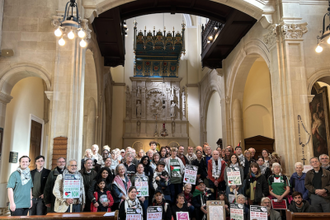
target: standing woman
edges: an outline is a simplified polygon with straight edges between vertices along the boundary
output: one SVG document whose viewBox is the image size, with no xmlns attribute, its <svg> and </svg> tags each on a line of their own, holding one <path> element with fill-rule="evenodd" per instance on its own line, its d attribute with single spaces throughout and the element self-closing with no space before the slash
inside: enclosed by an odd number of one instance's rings
<svg viewBox="0 0 330 220">
<path fill-rule="evenodd" d="M 226 148 L 225 151 L 225 155 L 224 159 L 227 164 L 231 161 L 230 160 L 232 153 L 230 149 L 228 148 Z"/>
<path fill-rule="evenodd" d="M 270 155 L 267 149 L 263 149 L 262 151 L 262 155 L 264 159 L 264 162 L 267 167 L 269 167 L 269 163 L 271 159 L 270 156 Z"/>
<path fill-rule="evenodd" d="M 245 150 L 244 153 L 245 160 L 244 175 L 244 179 L 246 179 L 247 175 L 248 175 L 251 162 L 251 154 L 249 150 Z"/>
<path fill-rule="evenodd" d="M 116 171 L 117 175 L 116 175 L 112 184 L 112 194 L 114 198 L 114 201 L 113 210 L 117 210 L 120 202 L 128 198 L 128 191 L 127 191 L 131 186 L 131 182 L 127 176 L 125 175 L 126 171 L 126 167 L 122 164 L 120 164 L 116 167 Z"/>
<path fill-rule="evenodd" d="M 128 190 L 128 194 L 127 198 L 120 203 L 119 212 L 119 220 L 126 220 L 127 214 L 128 209 L 133 209 L 137 214 L 141 214 L 141 219 L 143 219 L 143 209 L 137 197 L 137 190 L 135 186 L 131 186 Z"/>
<path fill-rule="evenodd" d="M 88 190 L 89 191 L 84 193 L 87 194 L 87 198 L 93 205 L 96 201 L 96 198 L 94 197 L 94 193 L 97 189 L 97 181 L 101 179 L 103 179 L 105 183 L 105 188 L 111 191 L 112 187 L 113 176 L 111 172 L 108 167 L 104 167 L 100 169 L 100 170 L 97 174 L 92 181 Z"/>
<path fill-rule="evenodd" d="M 167 157 L 167 152 L 166 147 L 161 147 L 160 152 L 160 161 L 164 161 Z"/>
<path fill-rule="evenodd" d="M 259 156 L 257 160 L 257 164 L 259 165 L 261 172 L 261 174 L 265 176 L 265 177 L 267 181 L 269 177 L 272 173 L 271 169 L 268 167 L 267 166 L 264 162 L 264 158 L 261 156 Z"/>
<path fill-rule="evenodd" d="M 268 183 L 264 175 L 262 175 L 260 168 L 256 163 L 252 162 L 250 166 L 250 170 L 248 175 L 246 179 L 245 192 L 245 194 L 248 200 L 250 206 L 251 205 L 259 205 L 261 201 L 262 198 L 269 195 L 269 192 Z"/>
<path fill-rule="evenodd" d="M 206 178 L 207 174 L 206 162 L 204 156 L 203 158 L 203 154 L 202 151 L 198 150 L 196 152 L 197 159 L 195 159 L 192 161 L 192 165 L 197 166 L 198 168 L 197 179 L 205 180 L 204 179 Z"/>
<path fill-rule="evenodd" d="M 136 186 L 136 183 L 139 182 L 148 182 L 148 195 L 150 195 L 150 189 L 154 186 L 150 185 L 149 184 L 149 179 L 144 173 L 144 168 L 143 164 L 139 163 L 137 167 L 137 171 L 133 177 L 132 180 L 132 186 Z M 138 198 L 143 208 L 144 213 L 146 213 L 149 202 L 149 196 L 140 196 Z"/>
<path fill-rule="evenodd" d="M 241 194 L 243 184 L 244 176 L 244 172 L 242 167 L 236 154 L 232 154 L 230 160 L 228 163 L 228 164 L 225 169 L 224 175 L 224 179 L 227 186 L 226 189 L 226 195 L 228 196 L 229 193 L 233 192 L 234 188 L 239 193 L 237 194 Z M 240 173 L 241 185 L 233 185 L 229 186 L 228 183 L 228 179 L 227 172 L 232 172 L 234 171 L 239 171 Z"/>
<path fill-rule="evenodd" d="M 295 164 L 295 168 L 296 172 L 292 174 L 291 178 L 290 179 L 290 183 L 291 193 L 293 193 L 295 191 L 300 192 L 303 196 L 303 200 L 309 200 L 308 191 L 305 187 L 305 181 L 306 173 L 301 172 L 304 170 L 303 165 L 301 162 L 296 162 Z"/>
<path fill-rule="evenodd" d="M 140 149 L 139 151 L 136 159 L 137 159 L 139 163 L 140 163 L 143 156 L 145 156 L 145 153 L 143 149 Z"/>
<path fill-rule="evenodd" d="M 154 153 L 152 159 L 151 163 L 150 164 L 150 165 L 153 170 L 153 173 L 157 167 L 157 165 L 160 160 L 160 155 L 158 153 Z"/>
</svg>

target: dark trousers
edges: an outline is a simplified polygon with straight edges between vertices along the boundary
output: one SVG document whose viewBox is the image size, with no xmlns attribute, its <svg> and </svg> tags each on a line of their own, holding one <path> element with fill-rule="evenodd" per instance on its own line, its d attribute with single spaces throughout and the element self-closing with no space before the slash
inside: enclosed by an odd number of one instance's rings
<svg viewBox="0 0 330 220">
<path fill-rule="evenodd" d="M 86 198 L 86 201 L 85 206 L 83 211 L 86 212 L 90 212 L 91 210 L 90 211 L 91 201 Z"/>
<path fill-rule="evenodd" d="M 311 204 L 316 211 L 319 212 L 330 212 L 330 205 L 329 201 L 328 201 L 322 197 L 315 194 L 311 194 L 310 199 L 311 197 Z"/>
<path fill-rule="evenodd" d="M 171 197 L 172 205 L 174 205 L 178 194 L 182 193 L 183 189 L 183 184 L 181 183 L 179 184 L 171 184 L 169 185 L 171 193 Z"/>
<path fill-rule="evenodd" d="M 11 216 L 27 216 L 29 209 L 30 208 L 19 208 L 14 211 L 15 212 L 9 211 L 11 212 Z"/>
<path fill-rule="evenodd" d="M 212 188 L 214 190 L 213 194 L 212 194 L 210 199 L 214 200 L 217 199 L 217 193 L 218 191 L 222 192 L 220 191 L 225 191 L 226 189 L 225 181 L 222 181 L 218 183 L 218 187 L 216 187 L 214 183 L 209 179 L 209 188 Z"/>
<path fill-rule="evenodd" d="M 82 211 L 82 207 L 81 204 L 73 204 L 72 207 L 72 212 L 81 212 Z M 70 212 L 70 206 L 69 206 L 66 212 Z"/>
<path fill-rule="evenodd" d="M 47 208 L 44 203 L 43 199 L 39 198 L 33 198 L 32 201 L 32 207 L 29 212 L 29 215 L 46 215 L 47 211 Z"/>
</svg>

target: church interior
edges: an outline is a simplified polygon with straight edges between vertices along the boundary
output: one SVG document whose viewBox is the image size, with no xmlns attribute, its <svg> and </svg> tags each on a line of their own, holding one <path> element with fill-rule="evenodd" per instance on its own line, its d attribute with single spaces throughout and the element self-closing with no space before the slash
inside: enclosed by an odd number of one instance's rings
<svg viewBox="0 0 330 220">
<path fill-rule="evenodd" d="M 84 46 L 77 35 L 71 40 L 67 32 L 58 38 L 54 34 L 63 18 L 68 0 L 0 0 L 0 195 L 6 194 L 6 186 L 9 176 L 18 166 L 18 158 L 25 154 L 34 159 L 38 154 L 46 157 L 46 168 L 51 169 L 59 156 L 80 161 L 86 149 L 97 143 L 100 147 L 107 145 L 112 149 L 130 146 L 137 150 L 141 149 L 148 150 L 150 141 L 156 141 L 162 146 L 202 146 L 205 141 L 214 149 L 240 143 L 243 149 L 253 147 L 260 151 L 265 147 L 277 152 L 281 158 L 285 174 L 293 173 L 295 163 L 299 161 L 309 166 L 309 158 L 325 153 L 329 154 L 330 135 L 329 122 L 330 63 L 326 57 L 330 54 L 327 38 L 318 37 L 323 27 L 322 19 L 327 10 L 329 2 L 325 0 L 314 1 L 308 0 L 290 1 L 268 0 L 175 0 L 171 1 L 125 0 L 77 0 L 81 29 L 85 31 Z M 0 207 L 6 207 L 8 199 L 2 195 L 0 199 Z M 314 50 L 318 45 L 324 48 L 320 54 Z M 325 134 L 316 136 L 315 131 Z"/>
</svg>

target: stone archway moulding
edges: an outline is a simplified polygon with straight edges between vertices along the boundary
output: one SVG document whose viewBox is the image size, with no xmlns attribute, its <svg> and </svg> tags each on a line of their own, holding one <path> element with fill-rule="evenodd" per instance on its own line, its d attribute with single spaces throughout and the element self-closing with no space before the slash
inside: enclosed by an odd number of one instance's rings
<svg viewBox="0 0 330 220">
<path fill-rule="evenodd" d="M 51 90 L 51 85 L 50 74 L 43 68 L 35 64 L 24 63 L 20 63 L 12 66 L 8 68 L 0 73 L 0 90 L 2 93 L 10 95 L 12 89 L 15 84 L 22 79 L 28 77 L 38 77 L 44 80 L 46 87 L 48 91 Z"/>
<path fill-rule="evenodd" d="M 323 69 L 316 72 L 311 75 L 307 80 L 307 94 L 310 95 L 311 95 L 311 93 L 313 86 L 317 80 L 318 80 L 324 77 L 330 76 L 330 70 L 328 67 L 327 69 Z"/>
</svg>

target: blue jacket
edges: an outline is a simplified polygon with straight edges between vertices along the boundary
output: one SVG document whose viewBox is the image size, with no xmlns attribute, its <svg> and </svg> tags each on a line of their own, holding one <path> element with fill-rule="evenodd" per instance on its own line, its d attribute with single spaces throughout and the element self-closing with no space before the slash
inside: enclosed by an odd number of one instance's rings
<svg viewBox="0 0 330 220">
<path fill-rule="evenodd" d="M 306 173 L 302 173 L 302 176 L 299 178 L 296 172 L 294 173 L 293 173 L 290 179 L 290 184 L 291 194 L 295 191 L 297 191 L 303 194 L 303 198 L 304 200 L 308 200 L 309 199 L 308 195 L 308 191 L 305 187 L 305 181 Z"/>
</svg>

